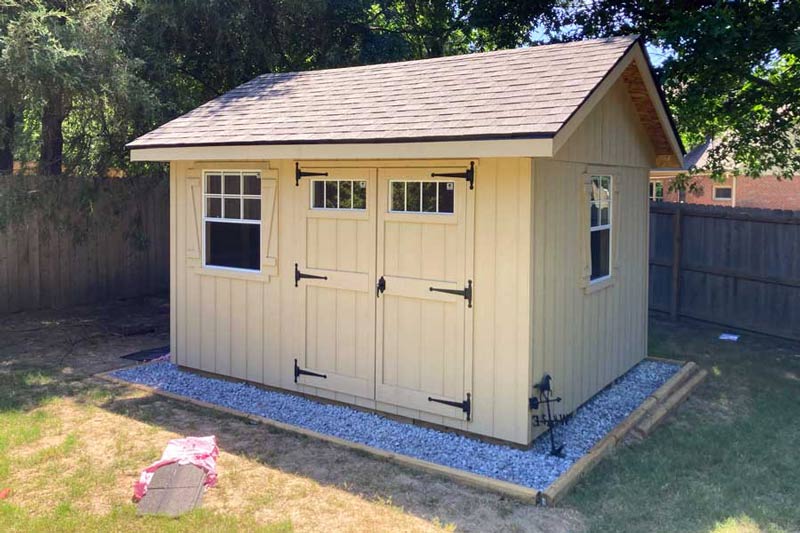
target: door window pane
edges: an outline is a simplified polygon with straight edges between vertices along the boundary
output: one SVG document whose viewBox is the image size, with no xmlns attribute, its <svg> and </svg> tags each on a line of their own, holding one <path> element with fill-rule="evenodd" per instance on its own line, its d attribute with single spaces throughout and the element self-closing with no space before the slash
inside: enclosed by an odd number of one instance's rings
<svg viewBox="0 0 800 533">
<path fill-rule="evenodd" d="M 354 181 L 353 184 L 353 209 L 366 209 L 367 195 L 367 186 L 366 181 Z"/>
<path fill-rule="evenodd" d="M 391 182 L 391 210 L 400 212 L 405 211 L 405 182 Z"/>
<path fill-rule="evenodd" d="M 409 212 L 421 212 L 421 191 L 420 182 L 407 182 L 406 187 L 406 199 L 405 210 Z"/>
<path fill-rule="evenodd" d="M 422 213 L 440 213 L 449 214 L 453 213 L 454 205 L 455 182 L 425 181 L 410 181 L 392 180 L 390 187 L 390 211 L 397 212 Z"/>
<path fill-rule="evenodd" d="M 352 209 L 352 182 L 348 181 L 343 181 L 339 183 L 339 209 Z"/>
<path fill-rule="evenodd" d="M 362 210 L 366 210 L 366 181 L 360 180 L 313 180 L 311 187 L 311 204 L 313 209 L 336 209 L 349 210 L 353 209 Z"/>
</svg>

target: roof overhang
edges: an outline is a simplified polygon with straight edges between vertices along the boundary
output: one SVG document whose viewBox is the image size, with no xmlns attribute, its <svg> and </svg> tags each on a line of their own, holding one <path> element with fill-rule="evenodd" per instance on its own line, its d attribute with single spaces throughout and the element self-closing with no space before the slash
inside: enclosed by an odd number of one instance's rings
<svg viewBox="0 0 800 533">
<path fill-rule="evenodd" d="M 682 167 L 684 150 L 676 129 L 666 105 L 665 98 L 655 79 L 651 64 L 640 40 L 637 40 L 603 79 L 592 91 L 587 98 L 557 132 L 553 140 L 553 149 L 556 153 L 577 129 L 618 80 L 635 69 L 638 73 L 637 81 L 642 81 L 638 85 L 640 100 L 633 99 L 641 118 L 645 110 L 639 108 L 642 103 L 648 106 L 649 121 L 654 129 L 657 123 L 659 131 L 648 131 L 651 136 L 658 135 L 661 141 L 661 149 L 656 152 L 655 168 L 667 168 Z"/>
<path fill-rule="evenodd" d="M 528 139 L 504 139 L 414 142 L 346 143 L 220 145 L 131 148 L 131 161 L 227 160 L 259 160 L 282 159 L 324 160 L 335 159 L 425 159 L 495 157 L 549 157 L 553 155 L 553 138 L 532 138 Z"/>
</svg>

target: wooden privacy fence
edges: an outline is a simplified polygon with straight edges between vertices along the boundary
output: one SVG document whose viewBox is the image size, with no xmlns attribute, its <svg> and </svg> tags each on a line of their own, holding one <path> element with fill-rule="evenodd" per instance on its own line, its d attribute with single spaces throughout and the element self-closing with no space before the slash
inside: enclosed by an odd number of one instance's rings
<svg viewBox="0 0 800 533">
<path fill-rule="evenodd" d="M 67 177 L 3 176 L 0 180 L 0 218 L 4 223 L 0 225 L 0 314 L 42 308 L 56 308 L 166 292 L 169 284 L 169 197 L 167 180 L 150 178 L 87 180 Z"/>
<path fill-rule="evenodd" d="M 650 209 L 650 309 L 668 313 L 674 318 L 686 317 L 708 321 L 732 327 L 800 340 L 800 212 L 734 208 L 653 202 Z"/>
</svg>

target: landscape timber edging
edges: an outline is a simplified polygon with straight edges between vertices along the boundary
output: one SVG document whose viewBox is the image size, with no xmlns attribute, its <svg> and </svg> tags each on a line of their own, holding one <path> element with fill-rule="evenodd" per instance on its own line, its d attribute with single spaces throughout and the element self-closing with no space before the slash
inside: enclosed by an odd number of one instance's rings
<svg viewBox="0 0 800 533">
<path fill-rule="evenodd" d="M 540 502 L 540 491 L 535 489 L 453 468 L 343 439 L 270 419 L 165 391 L 145 385 L 130 382 L 111 375 L 115 370 L 94 374 L 93 376 L 113 383 L 137 389 L 178 401 L 189 403 L 199 407 L 210 409 L 230 415 L 308 437 L 329 442 L 336 445 L 366 453 L 401 465 L 436 475 L 447 477 L 474 487 L 489 490 L 532 503 Z"/>
<path fill-rule="evenodd" d="M 587 453 L 577 461 L 565 472 L 540 493 L 540 504 L 547 506 L 556 506 L 583 475 L 587 474 L 630 433 L 643 437 L 648 435 L 656 425 L 662 421 L 666 415 L 673 411 L 703 380 L 707 376 L 707 372 L 701 369 L 693 362 L 680 362 L 684 363 L 681 369 L 647 398 L 627 417 L 622 421 Z M 679 363 L 680 361 L 651 358 L 651 359 Z"/>
</svg>

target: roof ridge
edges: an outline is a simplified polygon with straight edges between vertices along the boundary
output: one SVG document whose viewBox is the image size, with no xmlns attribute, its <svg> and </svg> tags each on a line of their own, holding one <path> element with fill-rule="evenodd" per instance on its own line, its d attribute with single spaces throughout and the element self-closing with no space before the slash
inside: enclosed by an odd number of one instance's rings
<svg viewBox="0 0 800 533">
<path fill-rule="evenodd" d="M 617 36 L 553 43 L 541 44 L 496 50 L 442 56 L 429 58 L 415 59 L 341 67 L 328 68 L 313 70 L 278 72 L 268 72 L 259 75 L 244 84 L 248 84 L 261 78 L 303 75 L 333 72 L 378 69 L 382 67 L 390 67 L 412 65 L 423 63 L 446 62 L 465 60 L 475 60 L 498 55 L 510 55 L 528 53 L 545 49 L 560 48 L 568 48 L 596 44 L 618 42 L 632 43 L 639 39 L 639 35 L 635 34 Z"/>
</svg>

